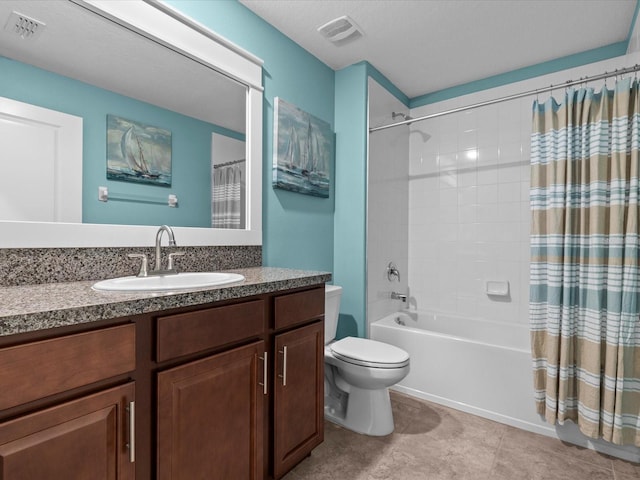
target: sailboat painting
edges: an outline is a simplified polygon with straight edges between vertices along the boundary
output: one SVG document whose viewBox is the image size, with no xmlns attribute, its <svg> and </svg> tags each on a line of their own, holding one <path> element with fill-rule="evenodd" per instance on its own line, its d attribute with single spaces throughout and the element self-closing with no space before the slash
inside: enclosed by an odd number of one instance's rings
<svg viewBox="0 0 640 480">
<path fill-rule="evenodd" d="M 329 124 L 301 110 L 297 107 L 276 97 L 274 103 L 275 115 L 273 169 L 273 187 L 325 198 L 329 197 L 330 175 L 330 168 L 334 154 L 334 135 Z"/>
<path fill-rule="evenodd" d="M 161 186 L 171 186 L 172 176 L 171 162 L 172 147 L 171 132 L 161 128 L 148 125 L 113 115 L 107 115 L 107 179 L 149 184 Z"/>
</svg>

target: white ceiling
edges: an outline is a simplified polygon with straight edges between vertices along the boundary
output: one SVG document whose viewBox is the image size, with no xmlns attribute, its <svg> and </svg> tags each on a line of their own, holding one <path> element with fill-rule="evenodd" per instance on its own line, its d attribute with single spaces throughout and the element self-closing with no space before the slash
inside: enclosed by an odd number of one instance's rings
<svg viewBox="0 0 640 480">
<path fill-rule="evenodd" d="M 627 40 L 637 0 L 239 0 L 247 7 L 333 69 L 337 70 L 364 60 L 368 61 L 410 98 L 622 41 Z M 330 43 L 315 30 L 320 26 L 342 15 L 349 15 L 364 32 L 364 37 L 339 47 Z"/>
</svg>

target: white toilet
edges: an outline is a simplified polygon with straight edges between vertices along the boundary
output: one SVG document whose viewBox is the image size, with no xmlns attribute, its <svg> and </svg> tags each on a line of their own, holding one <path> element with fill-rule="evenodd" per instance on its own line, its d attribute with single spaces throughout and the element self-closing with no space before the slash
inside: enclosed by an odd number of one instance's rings
<svg viewBox="0 0 640 480">
<path fill-rule="evenodd" d="M 356 432 L 369 435 L 380 436 L 392 433 L 394 426 L 388 388 L 403 379 L 409 372 L 409 354 L 403 350 L 391 345 L 373 340 L 353 337 L 347 337 L 334 342 L 336 332 L 342 287 L 326 284 L 325 298 L 325 418 Z"/>
</svg>

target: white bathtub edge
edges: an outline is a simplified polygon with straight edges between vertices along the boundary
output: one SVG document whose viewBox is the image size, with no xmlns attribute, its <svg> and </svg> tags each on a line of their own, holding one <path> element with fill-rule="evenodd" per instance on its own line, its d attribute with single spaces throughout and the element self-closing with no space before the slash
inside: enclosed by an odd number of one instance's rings
<svg viewBox="0 0 640 480">
<path fill-rule="evenodd" d="M 548 427 L 538 425 L 477 407 L 424 392 L 399 385 L 395 385 L 391 389 L 395 391 L 445 406 L 514 427 L 535 433 L 557 438 L 554 428 L 550 426 Z"/>
<path fill-rule="evenodd" d="M 593 440 L 580 434 L 578 435 L 567 434 L 559 435 L 556 427 L 539 425 L 466 404 L 399 385 L 395 385 L 389 389 L 405 394 L 468 413 L 527 431 L 558 439 L 561 441 L 570 443 L 602 453 L 636 463 L 640 462 L 640 455 L 634 453 L 626 450 L 622 447 L 611 445 L 606 442 Z"/>
</svg>

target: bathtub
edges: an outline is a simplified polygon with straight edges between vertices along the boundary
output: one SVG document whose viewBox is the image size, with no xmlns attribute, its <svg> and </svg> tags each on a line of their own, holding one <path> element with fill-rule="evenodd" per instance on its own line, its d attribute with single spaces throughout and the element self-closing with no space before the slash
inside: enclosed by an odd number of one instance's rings
<svg viewBox="0 0 640 480">
<path fill-rule="evenodd" d="M 372 323 L 370 327 L 370 338 L 400 347 L 410 354 L 411 370 L 408 376 L 393 388 L 399 391 L 515 426 L 522 427 L 522 423 L 540 423 L 534 407 L 533 385 L 528 326 L 487 321 L 431 312 L 412 311 L 395 313 Z"/>
<path fill-rule="evenodd" d="M 562 426 L 553 426 L 541 420 L 535 411 L 531 354 L 528 325 L 503 323 L 439 313 L 419 311 L 404 311 L 390 315 L 370 324 L 370 338 L 400 347 L 410 354 L 410 373 L 393 389 L 407 394 L 526 430 L 553 437 L 607 454 L 636 462 L 640 461 L 640 449 L 633 447 L 619 447 L 604 441 L 591 439 L 583 435 L 573 423 L 569 422 Z"/>
</svg>

